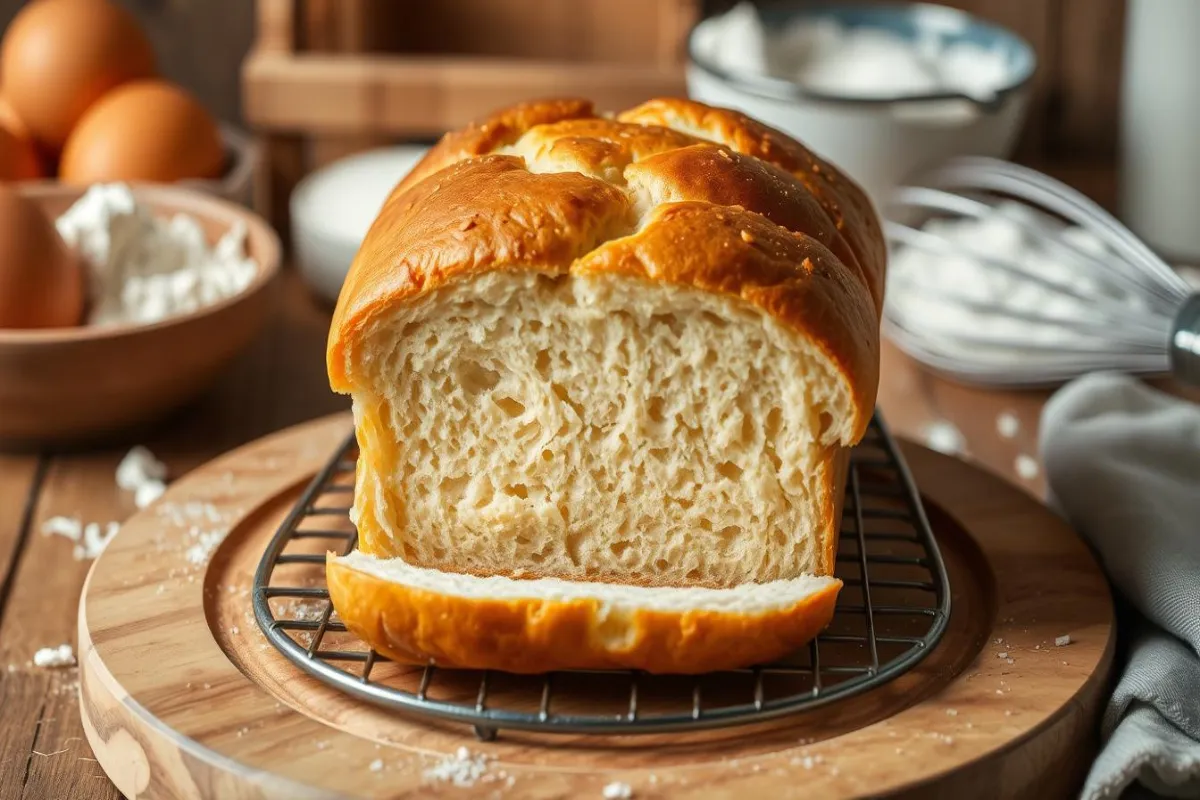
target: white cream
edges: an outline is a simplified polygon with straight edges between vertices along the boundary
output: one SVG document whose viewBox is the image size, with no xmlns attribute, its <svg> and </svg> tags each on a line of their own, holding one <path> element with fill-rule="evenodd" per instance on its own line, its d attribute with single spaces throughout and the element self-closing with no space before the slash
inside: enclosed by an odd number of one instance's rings
<svg viewBox="0 0 1200 800">
<path fill-rule="evenodd" d="M 896 99 L 942 93 L 957 93 L 986 102 L 1011 81 L 1011 70 L 1006 52 L 966 42 L 946 42 L 940 31 L 929 31 L 914 41 L 880 28 L 844 26 L 830 17 L 799 17 L 782 29 L 767 30 L 753 5 L 744 1 L 726 13 L 702 24 L 697 31 L 695 45 L 700 57 L 732 73 L 766 75 L 791 80 L 812 91 L 843 98 Z"/>
</svg>

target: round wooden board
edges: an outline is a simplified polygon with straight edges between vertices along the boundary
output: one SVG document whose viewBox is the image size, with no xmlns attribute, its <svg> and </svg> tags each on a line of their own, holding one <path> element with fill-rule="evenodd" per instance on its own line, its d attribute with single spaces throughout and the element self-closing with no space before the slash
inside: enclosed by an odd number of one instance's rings
<svg viewBox="0 0 1200 800">
<path fill-rule="evenodd" d="M 963 463 L 908 444 L 903 449 L 926 501 L 950 573 L 954 606 L 945 639 L 914 671 L 861 696 L 775 722 L 698 734 L 612 737 L 552 736 L 503 731 L 496 742 L 479 743 L 465 726 L 429 723 L 366 706 L 305 676 L 269 645 L 252 619 L 249 586 L 262 549 L 303 488 L 351 429 L 348 415 L 337 415 L 290 429 L 236 450 L 177 481 L 157 504 L 128 521 L 89 573 L 79 612 L 80 698 L 85 731 L 101 765 L 128 798 L 387 797 L 601 797 L 609 782 L 628 783 L 636 797 L 847 797 L 867 795 L 938 797 L 1063 797 L 1074 794 L 1094 751 L 1094 728 L 1111 664 L 1115 631 L 1110 591 L 1088 549 L 1061 520 L 1016 489 Z M 429 775 L 430 768 L 462 746 L 487 757 L 485 772 L 465 786 Z M 1054 646 L 1061 635 L 1071 636 L 1069 647 Z"/>
</svg>

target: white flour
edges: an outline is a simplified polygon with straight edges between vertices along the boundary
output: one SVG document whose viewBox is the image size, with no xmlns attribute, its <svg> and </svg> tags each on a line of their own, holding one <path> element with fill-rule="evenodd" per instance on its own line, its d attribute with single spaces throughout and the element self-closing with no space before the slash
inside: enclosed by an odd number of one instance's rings
<svg viewBox="0 0 1200 800">
<path fill-rule="evenodd" d="M 444 756 L 423 772 L 423 777 L 428 781 L 449 782 L 460 787 L 471 787 L 483 776 L 487 769 L 487 755 L 472 753 L 467 747 L 459 747 L 455 753 Z"/>
<path fill-rule="evenodd" d="M 166 220 L 155 217 L 147 207 L 138 204 L 129 188 L 122 184 L 95 185 L 55 222 L 64 241 L 80 253 L 87 266 L 90 288 L 89 324 L 151 323 L 216 303 L 245 289 L 258 271 L 254 262 L 245 255 L 245 225 L 237 224 L 210 249 L 198 220 L 183 213 Z"/>
<path fill-rule="evenodd" d="M 68 644 L 63 644 L 56 647 L 48 647 L 39 649 L 32 658 L 35 666 L 43 668 L 50 668 L 71 666 L 75 665 L 76 661 L 72 646 Z"/>
<path fill-rule="evenodd" d="M 167 472 L 166 466 L 154 456 L 152 452 L 143 446 L 138 445 L 132 448 L 121 461 L 116 470 L 116 483 L 122 489 L 133 492 L 136 507 L 140 509 L 144 508 L 156 500 L 165 492 Z"/>
</svg>

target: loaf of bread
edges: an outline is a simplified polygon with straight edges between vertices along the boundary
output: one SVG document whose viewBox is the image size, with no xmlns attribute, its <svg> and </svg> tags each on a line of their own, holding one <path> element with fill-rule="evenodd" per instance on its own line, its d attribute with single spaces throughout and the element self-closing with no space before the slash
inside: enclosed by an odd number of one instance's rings
<svg viewBox="0 0 1200 800">
<path fill-rule="evenodd" d="M 327 354 L 331 386 L 352 396 L 359 453 L 354 508 L 360 551 L 327 565 L 332 601 L 343 623 L 385 655 L 447 666 L 533 672 L 563 668 L 621 667 L 686 673 L 741 666 L 777 657 L 810 640 L 830 619 L 840 583 L 832 577 L 849 449 L 862 437 L 872 413 L 877 387 L 885 247 L 876 215 L 860 188 L 797 142 L 743 115 L 682 100 L 656 100 L 611 117 L 573 99 L 518 106 L 444 138 L 387 199 L 352 265 L 332 321 Z"/>
</svg>

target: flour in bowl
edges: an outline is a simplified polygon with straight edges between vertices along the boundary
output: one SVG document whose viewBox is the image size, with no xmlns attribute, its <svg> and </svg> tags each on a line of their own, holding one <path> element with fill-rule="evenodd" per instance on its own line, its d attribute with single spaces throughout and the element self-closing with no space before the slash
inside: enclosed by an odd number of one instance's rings
<svg viewBox="0 0 1200 800">
<path fill-rule="evenodd" d="M 246 227 L 238 222 L 211 248 L 197 219 L 181 212 L 168 219 L 156 217 L 148 207 L 138 203 L 129 187 L 122 184 L 101 184 L 92 187 L 56 221 L 57 230 L 67 244 L 80 254 L 86 266 L 90 287 L 88 323 L 94 325 L 149 323 L 197 310 L 242 292 L 258 273 L 256 263 L 245 254 Z"/>
</svg>

